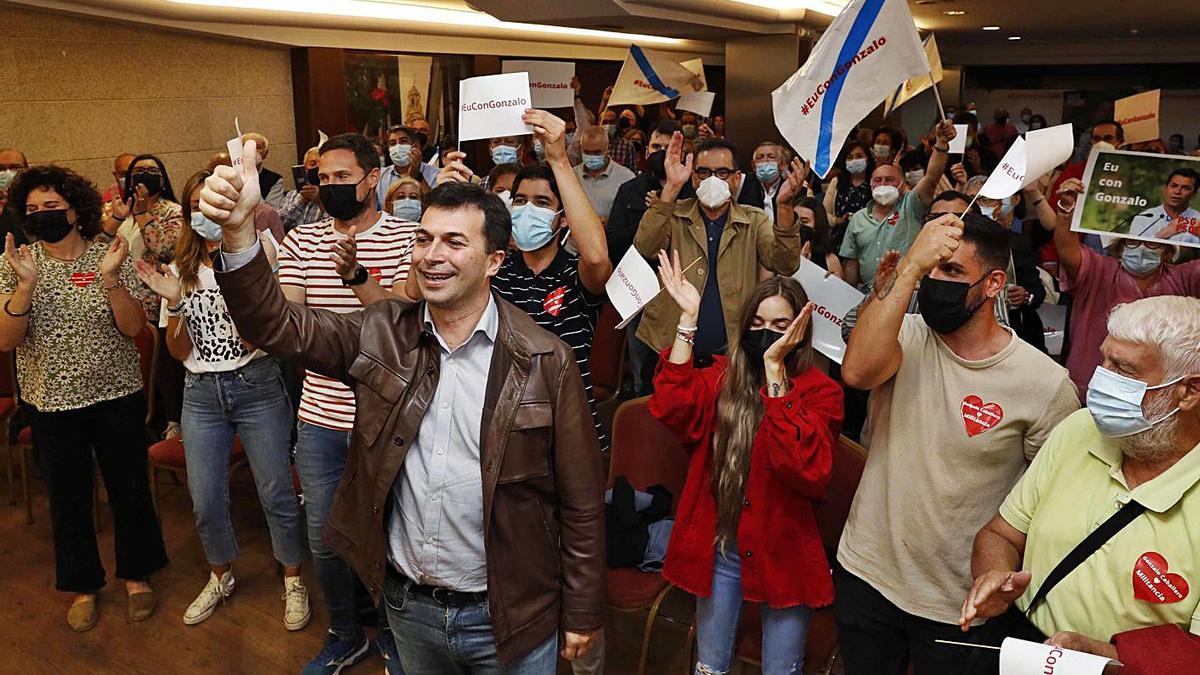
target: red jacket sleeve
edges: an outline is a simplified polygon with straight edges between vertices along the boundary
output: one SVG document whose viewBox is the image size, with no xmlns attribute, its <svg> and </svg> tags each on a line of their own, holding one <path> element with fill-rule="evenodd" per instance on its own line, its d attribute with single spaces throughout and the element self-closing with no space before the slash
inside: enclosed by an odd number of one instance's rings
<svg viewBox="0 0 1200 675">
<path fill-rule="evenodd" d="M 768 462 L 775 476 L 792 488 L 810 498 L 821 498 L 832 473 L 833 452 L 843 416 L 843 392 L 837 384 L 814 368 L 810 367 L 792 379 L 791 389 L 785 396 L 773 398 L 767 396 L 765 389 L 760 393 L 764 400 L 765 413 L 755 441 L 762 442 L 767 451 Z"/>
<path fill-rule="evenodd" d="M 725 360 L 718 356 L 711 367 L 696 369 L 691 360 L 684 364 L 671 363 L 668 359 L 669 350 L 664 350 L 660 355 L 654 381 L 654 392 L 649 401 L 649 408 L 652 415 L 670 429 L 689 452 L 710 434 L 715 424 L 715 402 L 721 376 L 725 367 Z"/>
<path fill-rule="evenodd" d="M 1189 634 L 1174 624 L 1165 624 L 1114 634 L 1113 639 L 1118 651 L 1118 658 L 1124 665 L 1120 671 L 1120 675 L 1159 675 L 1165 673 L 1181 673 L 1194 672 L 1200 662 L 1200 636 Z"/>
</svg>

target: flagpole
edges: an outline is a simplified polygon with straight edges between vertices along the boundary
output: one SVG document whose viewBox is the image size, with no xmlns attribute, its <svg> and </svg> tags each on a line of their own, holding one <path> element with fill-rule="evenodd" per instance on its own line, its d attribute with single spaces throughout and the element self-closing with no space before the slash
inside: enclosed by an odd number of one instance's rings
<svg viewBox="0 0 1200 675">
<path fill-rule="evenodd" d="M 930 80 L 942 121 L 946 121 L 947 119 L 938 89 L 938 85 L 933 76 L 932 69 L 929 73 Z"/>
<path fill-rule="evenodd" d="M 982 187 L 980 190 L 971 201 L 966 208 L 959 217 L 960 219 L 968 213 L 979 197 L 981 193 Z"/>
</svg>

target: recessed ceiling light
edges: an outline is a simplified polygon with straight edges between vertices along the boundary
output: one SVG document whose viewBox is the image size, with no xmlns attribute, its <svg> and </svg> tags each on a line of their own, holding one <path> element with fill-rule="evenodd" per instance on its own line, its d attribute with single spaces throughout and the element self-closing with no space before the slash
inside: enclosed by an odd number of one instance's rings
<svg viewBox="0 0 1200 675">
<path fill-rule="evenodd" d="M 961 10 L 948 10 L 943 13 L 949 16 L 961 16 L 966 14 L 968 12 Z"/>
<path fill-rule="evenodd" d="M 1007 39 L 1010 41 L 1018 41 L 1022 39 L 1022 37 L 1020 36 L 1009 36 Z"/>
<path fill-rule="evenodd" d="M 999 31 L 1001 27 L 997 26 L 984 26 L 983 25 L 982 30 L 987 31 Z"/>
</svg>

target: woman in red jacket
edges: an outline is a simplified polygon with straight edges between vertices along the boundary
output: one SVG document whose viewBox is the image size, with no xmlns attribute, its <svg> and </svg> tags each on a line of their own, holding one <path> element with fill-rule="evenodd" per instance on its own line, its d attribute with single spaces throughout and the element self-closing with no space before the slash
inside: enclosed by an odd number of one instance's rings
<svg viewBox="0 0 1200 675">
<path fill-rule="evenodd" d="M 681 308 L 681 320 L 673 346 L 660 362 L 649 410 L 679 437 L 692 456 L 663 571 L 670 582 L 697 596 L 698 650 L 697 674 L 725 673 L 730 667 L 742 601 L 763 602 L 763 674 L 800 673 L 803 662 L 806 633 L 813 609 L 833 601 L 831 574 L 813 512 L 812 499 L 821 497 L 831 474 L 833 451 L 843 413 L 842 389 L 812 366 L 810 318 L 813 308 L 797 281 L 779 276 L 760 283 L 742 311 L 740 344 L 729 345 L 729 357 L 715 356 L 711 367 L 693 367 L 692 350 L 701 297 L 681 273 L 677 252 L 673 261 L 660 251 L 660 275 L 667 291 Z"/>
</svg>

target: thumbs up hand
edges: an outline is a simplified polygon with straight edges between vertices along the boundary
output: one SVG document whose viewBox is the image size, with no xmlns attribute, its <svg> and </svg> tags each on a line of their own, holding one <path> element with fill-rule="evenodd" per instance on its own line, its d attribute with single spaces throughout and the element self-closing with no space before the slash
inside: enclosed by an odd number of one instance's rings
<svg viewBox="0 0 1200 675">
<path fill-rule="evenodd" d="M 227 251 L 238 251 L 252 247 L 256 239 L 253 218 L 255 208 L 262 199 L 260 184 L 255 162 L 242 162 L 241 167 L 217 166 L 213 175 L 206 179 L 200 198 L 200 210 L 210 219 L 221 226 Z M 255 158 L 257 152 L 256 141 L 247 139 L 243 147 L 243 157 Z"/>
</svg>

